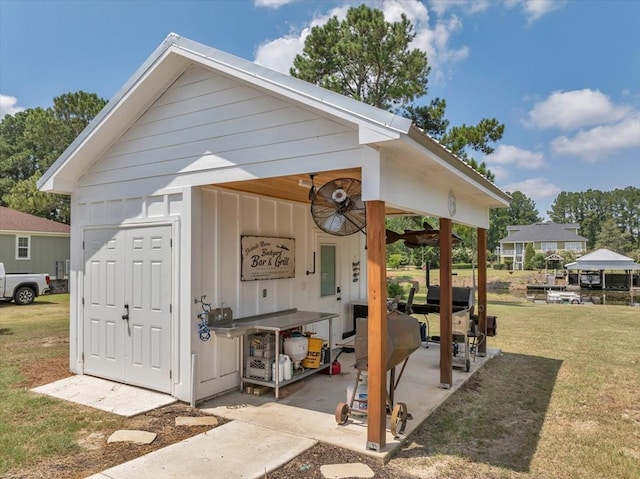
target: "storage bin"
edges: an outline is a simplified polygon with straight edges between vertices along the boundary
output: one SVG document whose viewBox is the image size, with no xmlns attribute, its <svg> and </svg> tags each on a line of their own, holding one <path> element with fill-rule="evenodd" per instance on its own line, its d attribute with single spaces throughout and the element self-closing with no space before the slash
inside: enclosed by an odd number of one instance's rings
<svg viewBox="0 0 640 479">
<path fill-rule="evenodd" d="M 245 376 L 251 378 L 259 379 L 269 381 L 272 379 L 272 365 L 275 360 L 268 358 L 254 357 L 250 356 L 247 360 L 246 367 Z"/>
</svg>

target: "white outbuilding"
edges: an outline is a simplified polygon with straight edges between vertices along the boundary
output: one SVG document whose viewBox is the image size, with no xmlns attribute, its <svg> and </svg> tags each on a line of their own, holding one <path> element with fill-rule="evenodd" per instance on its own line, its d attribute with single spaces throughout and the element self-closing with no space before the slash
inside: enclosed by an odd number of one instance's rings
<svg viewBox="0 0 640 479">
<path fill-rule="evenodd" d="M 92 375 L 167 393 L 190 403 L 239 387 L 243 370 L 240 339 L 213 335 L 206 342 L 199 328 L 200 298 L 238 318 L 294 309 L 335 314 L 332 334 L 334 346 L 352 326 L 349 303 L 368 300 L 370 340 L 379 357 L 370 358 L 370 442 L 384 446 L 384 364 L 385 312 L 384 216 L 390 214 L 417 214 L 438 217 L 443 238 L 443 274 L 450 278 L 451 221 L 478 228 L 481 282 L 490 208 L 508 206 L 509 196 L 416 127 L 408 120 L 171 33 L 38 182 L 42 191 L 71 195 L 71 291 L 70 368 L 74 373 Z M 360 180 L 362 205 L 366 204 L 367 234 L 336 235 L 318 228 L 310 213 L 309 190 L 342 178 Z M 256 274 L 246 256 L 261 243 L 290 252 L 288 263 Z M 441 384 L 451 384 L 450 344 L 443 335 Z M 329 337 L 329 322 L 307 325 L 325 339 Z M 486 313 L 486 293 L 481 283 L 478 297 L 482 322 Z M 451 292 L 444 284 L 442 302 Z M 443 307 L 444 322 L 451 323 Z"/>
</svg>

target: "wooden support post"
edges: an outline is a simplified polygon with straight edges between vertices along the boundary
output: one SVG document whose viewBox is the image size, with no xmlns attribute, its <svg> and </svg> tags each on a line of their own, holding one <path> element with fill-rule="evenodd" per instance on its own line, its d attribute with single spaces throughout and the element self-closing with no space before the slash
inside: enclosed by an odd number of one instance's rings
<svg viewBox="0 0 640 479">
<path fill-rule="evenodd" d="M 448 389 L 452 386 L 452 358 L 453 354 L 452 337 L 452 247 L 452 221 L 447 218 L 440 218 L 439 234 L 440 264 L 440 387 Z"/>
<path fill-rule="evenodd" d="M 378 201 L 369 201 L 366 205 L 367 239 L 368 316 L 368 400 L 367 449 L 380 451 L 386 446 L 386 376 L 387 320 L 386 302 L 387 298 L 386 275 L 385 208 L 384 202 Z"/>
<path fill-rule="evenodd" d="M 478 346 L 478 352 L 479 356 L 486 356 L 487 342 L 487 338 L 486 334 L 487 330 L 486 324 L 487 308 L 487 230 L 482 228 L 477 228 L 477 235 L 478 281 L 478 329 L 481 334 L 482 341 Z"/>
</svg>

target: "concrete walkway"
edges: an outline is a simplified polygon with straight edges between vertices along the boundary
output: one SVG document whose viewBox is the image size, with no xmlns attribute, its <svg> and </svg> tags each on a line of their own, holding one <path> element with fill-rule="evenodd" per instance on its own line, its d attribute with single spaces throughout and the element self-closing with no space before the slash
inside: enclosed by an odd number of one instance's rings
<svg viewBox="0 0 640 479">
<path fill-rule="evenodd" d="M 143 478 L 164 479 L 187 478 L 230 479 L 228 478 L 251 479 L 265 478 L 265 474 L 278 468 L 315 444 L 313 440 L 270 429 L 240 421 L 233 421 L 201 434 L 91 476 L 87 479 L 138 479 Z"/>
</svg>

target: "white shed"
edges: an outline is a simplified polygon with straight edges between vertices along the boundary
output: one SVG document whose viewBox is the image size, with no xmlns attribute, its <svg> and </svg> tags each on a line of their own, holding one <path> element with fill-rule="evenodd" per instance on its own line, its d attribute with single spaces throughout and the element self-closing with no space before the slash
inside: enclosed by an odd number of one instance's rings
<svg viewBox="0 0 640 479">
<path fill-rule="evenodd" d="M 362 180 L 362 200 L 368 205 L 383 205 L 382 213 L 428 214 L 487 230 L 490 208 L 507 206 L 510 197 L 405 119 L 171 33 L 39 181 L 40 190 L 71 195 L 72 219 L 70 366 L 73 372 L 98 376 L 169 393 L 182 401 L 193 402 L 239 386 L 241 365 L 239 340 L 214 337 L 205 342 L 198 335 L 199 298 L 204 294 L 213 305 L 231 307 L 236 318 L 294 308 L 336 313 L 333 338 L 351 329 L 348 303 L 373 297 L 367 281 L 366 235 L 334 236 L 317 229 L 310 215 L 308 195 L 311 172 L 316 186 L 343 177 Z M 293 277 L 242 281 L 241 237 L 248 236 L 294 239 Z M 384 229 L 369 232 L 369 251 L 384 249 Z M 328 263 L 329 283 L 323 284 L 320 274 L 308 274 L 320 268 Z M 361 276 L 353 282 L 353 262 L 362 261 Z M 319 335 L 327 337 L 328 324 L 317 324 Z"/>
</svg>

